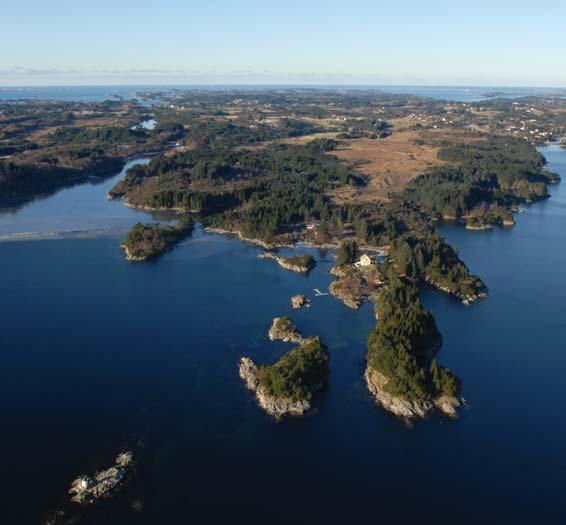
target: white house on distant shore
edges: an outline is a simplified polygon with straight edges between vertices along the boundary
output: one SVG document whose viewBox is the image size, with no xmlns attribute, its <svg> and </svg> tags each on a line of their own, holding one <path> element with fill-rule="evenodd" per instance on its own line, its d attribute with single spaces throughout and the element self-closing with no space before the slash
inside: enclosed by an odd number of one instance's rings
<svg viewBox="0 0 566 525">
<path fill-rule="evenodd" d="M 354 263 L 356 267 L 366 267 L 371 265 L 372 264 L 372 260 L 371 259 L 367 254 L 363 254 L 360 258 L 360 260 Z"/>
</svg>

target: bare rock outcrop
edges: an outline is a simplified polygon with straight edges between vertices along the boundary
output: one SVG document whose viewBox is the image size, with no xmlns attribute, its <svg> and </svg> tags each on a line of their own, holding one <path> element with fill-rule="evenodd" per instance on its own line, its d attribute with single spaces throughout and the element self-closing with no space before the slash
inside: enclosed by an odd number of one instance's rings
<svg viewBox="0 0 566 525">
<path fill-rule="evenodd" d="M 269 339 L 272 341 L 279 340 L 286 342 L 300 343 L 304 340 L 301 334 L 288 317 L 275 317 L 273 321 L 268 333 Z"/>
<path fill-rule="evenodd" d="M 464 406 L 464 399 L 453 396 L 441 396 L 435 399 L 427 400 L 407 400 L 391 394 L 385 388 L 388 382 L 388 378 L 376 370 L 367 366 L 364 376 L 369 390 L 375 400 L 387 410 L 400 417 L 408 419 L 419 418 L 425 417 L 433 411 L 438 410 L 447 415 L 453 417 L 457 417 L 457 409 Z"/>
<path fill-rule="evenodd" d="M 298 294 L 291 297 L 291 307 L 294 309 L 300 309 L 303 307 L 310 308 L 311 306 L 311 301 L 305 297 L 306 296 L 302 294 Z"/>
<path fill-rule="evenodd" d="M 333 267 L 329 273 L 339 278 L 330 284 L 329 292 L 340 300 L 347 306 L 353 309 L 357 309 L 366 300 L 375 302 L 379 293 L 379 289 L 382 285 L 381 274 L 375 265 L 360 267 L 353 265 L 344 265 L 339 267 Z"/>
<path fill-rule="evenodd" d="M 117 457 L 115 464 L 111 467 L 95 474 L 91 476 L 85 475 L 80 476 L 72 482 L 69 492 L 72 502 L 83 504 L 93 503 L 109 496 L 121 485 L 125 482 L 128 474 L 133 466 L 134 461 L 132 452 L 124 452 Z"/>
</svg>

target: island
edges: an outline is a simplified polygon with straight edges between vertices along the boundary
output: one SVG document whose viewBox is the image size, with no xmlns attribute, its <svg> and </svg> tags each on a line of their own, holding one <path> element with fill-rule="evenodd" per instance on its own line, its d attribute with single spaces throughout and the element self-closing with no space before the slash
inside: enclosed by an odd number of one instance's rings
<svg viewBox="0 0 566 525">
<path fill-rule="evenodd" d="M 259 405 L 270 415 L 279 420 L 289 416 L 302 416 L 311 409 L 312 398 L 314 393 L 324 387 L 327 381 L 329 355 L 326 347 L 318 337 L 311 337 L 306 339 L 294 349 L 288 352 L 278 361 L 272 365 L 257 366 L 250 358 L 242 357 L 239 363 L 239 374 L 246 387 L 254 393 Z"/>
<path fill-rule="evenodd" d="M 290 301 L 292 309 L 300 309 L 304 307 L 306 308 L 310 308 L 311 306 L 311 302 L 310 300 L 306 298 L 304 294 L 298 294 L 293 296 L 292 296 Z"/>
<path fill-rule="evenodd" d="M 125 254 L 126 260 L 134 262 L 144 261 L 150 259 L 154 259 L 188 236 L 192 230 L 194 225 L 193 219 L 189 216 L 185 215 L 179 221 L 177 225 L 173 226 L 158 224 L 143 224 L 139 223 L 133 226 L 124 239 L 122 246 Z"/>
<path fill-rule="evenodd" d="M 285 317 L 275 317 L 273 321 L 268 333 L 268 336 L 271 341 L 280 340 L 284 342 L 288 342 L 301 343 L 303 339 L 302 335 L 289 318 Z"/>
<path fill-rule="evenodd" d="M 71 501 L 80 504 L 91 504 L 110 496 L 126 481 L 133 467 L 134 463 L 133 453 L 129 451 L 120 454 L 116 459 L 115 464 L 107 469 L 92 475 L 84 475 L 80 476 L 72 482 L 69 492 L 71 495 Z"/>
</svg>

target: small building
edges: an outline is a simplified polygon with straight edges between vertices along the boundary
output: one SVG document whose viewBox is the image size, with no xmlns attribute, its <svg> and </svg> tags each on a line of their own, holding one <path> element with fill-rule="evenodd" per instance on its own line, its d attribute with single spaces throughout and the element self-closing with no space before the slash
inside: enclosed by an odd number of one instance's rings
<svg viewBox="0 0 566 525">
<path fill-rule="evenodd" d="M 355 263 L 355 266 L 360 267 L 366 267 L 371 265 L 372 264 L 372 260 L 371 259 L 367 254 L 363 254 L 360 258 L 360 260 Z"/>
</svg>

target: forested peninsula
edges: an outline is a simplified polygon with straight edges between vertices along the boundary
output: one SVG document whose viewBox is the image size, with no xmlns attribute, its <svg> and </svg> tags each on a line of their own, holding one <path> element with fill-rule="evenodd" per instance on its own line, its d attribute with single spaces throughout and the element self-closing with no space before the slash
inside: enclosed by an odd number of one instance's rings
<svg viewBox="0 0 566 525">
<path fill-rule="evenodd" d="M 365 378 L 370 392 L 383 407 L 397 415 L 407 418 L 423 417 L 435 408 L 451 416 L 456 415 L 456 409 L 463 404 L 460 394 L 460 380 L 448 369 L 437 364 L 434 355 L 441 344 L 442 338 L 437 328 L 433 315 L 423 309 L 416 286 L 407 282 L 390 272 L 389 282 L 380 295 L 376 307 L 377 327 L 368 337 Z"/>
</svg>

